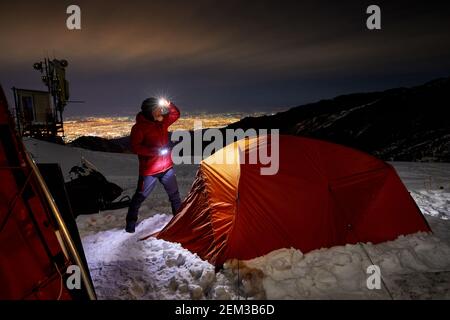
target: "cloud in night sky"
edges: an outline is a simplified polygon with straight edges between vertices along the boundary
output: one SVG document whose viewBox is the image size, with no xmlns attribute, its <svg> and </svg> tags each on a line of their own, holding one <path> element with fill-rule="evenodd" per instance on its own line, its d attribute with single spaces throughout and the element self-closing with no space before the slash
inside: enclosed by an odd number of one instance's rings
<svg viewBox="0 0 450 320">
<path fill-rule="evenodd" d="M 43 89 L 38 73 L 31 66 L 46 54 L 69 60 L 67 75 L 70 82 L 72 99 L 85 100 L 85 104 L 74 104 L 67 107 L 67 115 L 110 114 L 130 114 L 136 111 L 142 99 L 150 95 L 167 94 L 184 109 L 194 111 L 223 112 L 227 110 L 251 111 L 293 106 L 339 94 L 365 90 L 376 90 L 403 85 L 413 85 L 450 73 L 450 6 L 445 2 L 424 2 L 412 5 L 407 1 L 378 2 L 382 11 L 382 31 L 368 31 L 365 26 L 367 1 L 226 1 L 76 1 L 82 12 L 82 31 L 68 31 L 65 26 L 67 1 L 18 1 L 0 4 L 0 81 L 7 93 L 12 86 Z"/>
</svg>

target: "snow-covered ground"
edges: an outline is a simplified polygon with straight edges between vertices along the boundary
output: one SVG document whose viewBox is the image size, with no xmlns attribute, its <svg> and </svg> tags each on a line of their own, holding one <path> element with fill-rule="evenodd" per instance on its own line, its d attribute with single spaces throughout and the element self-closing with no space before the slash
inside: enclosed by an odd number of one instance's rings
<svg viewBox="0 0 450 320">
<path fill-rule="evenodd" d="M 131 235 L 123 231 L 126 209 L 102 212 L 98 214 L 77 217 L 77 222 L 97 294 L 100 299 L 235 299 L 239 298 L 262 299 L 431 299 L 450 298 L 450 164 L 440 163 L 398 163 L 392 163 L 424 214 L 432 229 L 434 234 L 422 233 L 400 237 L 396 240 L 375 245 L 365 244 L 349 245 L 317 250 L 305 254 L 292 248 L 281 249 L 249 261 L 228 261 L 221 272 L 215 273 L 212 265 L 177 244 L 151 238 L 145 241 L 137 241 L 140 237 L 161 229 L 171 218 L 168 200 L 162 187 L 158 186 L 141 208 L 141 222 L 136 233 Z M 104 153 L 56 145 L 27 138 L 25 144 L 37 162 L 59 162 L 68 180 L 68 172 L 72 166 L 79 165 L 82 156 L 95 165 L 108 179 L 124 188 L 125 194 L 132 195 L 137 181 L 137 158 L 133 155 Z M 175 167 L 182 197 L 188 193 L 197 169 L 196 165 L 183 165 Z M 383 287 L 379 290 L 367 290 L 367 267 L 373 264 L 380 266 Z"/>
</svg>

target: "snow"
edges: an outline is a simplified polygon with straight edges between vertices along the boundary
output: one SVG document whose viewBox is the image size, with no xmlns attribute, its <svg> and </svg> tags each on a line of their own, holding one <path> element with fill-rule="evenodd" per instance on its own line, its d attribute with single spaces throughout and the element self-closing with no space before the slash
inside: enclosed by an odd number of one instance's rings
<svg viewBox="0 0 450 320">
<path fill-rule="evenodd" d="M 317 250 L 305 254 L 293 248 L 279 249 L 264 256 L 247 261 L 229 260 L 222 271 L 216 273 L 213 266 L 177 244 L 152 238 L 139 242 L 140 237 L 161 229 L 171 219 L 169 203 L 162 187 L 158 186 L 141 208 L 140 223 L 135 234 L 128 234 L 123 231 L 126 208 L 78 217 L 77 222 L 96 291 L 100 299 L 310 299 L 450 299 L 450 163 L 420 163 L 392 162 L 394 167 L 424 214 L 432 229 L 434 234 L 419 233 L 400 237 L 396 240 L 374 245 L 369 243 L 343 246 Z M 67 179 L 70 168 L 80 163 L 80 158 L 84 157 L 96 166 L 108 179 L 124 188 L 124 194 L 132 195 L 137 181 L 138 164 L 135 155 L 105 153 L 61 146 L 28 138 L 25 143 L 36 162 L 59 162 Z M 188 193 L 198 167 L 194 165 L 182 165 L 175 168 L 182 198 Z M 366 283 L 368 275 L 367 266 L 377 264 L 381 269 L 382 285 L 381 290 L 368 290 Z"/>
<path fill-rule="evenodd" d="M 200 299 L 206 297 L 216 298 L 217 296 L 231 298 L 231 294 L 227 292 L 227 283 L 215 274 L 214 267 L 201 259 L 196 255 L 182 248 L 179 244 L 175 244 L 153 238 L 143 241 L 138 240 L 148 234 L 159 230 L 170 220 L 170 216 L 163 214 L 157 214 L 141 222 L 137 233 L 130 235 L 119 229 L 104 231 L 83 238 L 83 246 L 88 256 L 90 271 L 95 283 L 98 296 L 103 299 Z"/>
<path fill-rule="evenodd" d="M 369 244 L 338 246 L 327 249 L 315 250 L 304 255 L 299 250 L 291 249 L 282 249 L 272 252 L 267 255 L 245 262 L 246 268 L 262 270 L 263 274 L 262 281 L 268 299 L 376 299 L 405 298 L 408 294 L 400 284 L 400 281 L 406 279 L 410 282 L 415 280 L 410 274 L 430 274 L 436 272 L 445 272 L 450 267 L 450 247 L 434 236 L 421 233 L 402 237 L 396 240 L 376 245 Z M 381 274 L 387 286 L 383 286 L 381 290 L 368 290 L 366 284 L 368 275 L 367 267 L 373 264 L 378 265 L 381 270 Z M 447 288 L 428 288 L 441 298 L 450 298 L 450 272 L 446 274 Z"/>
</svg>

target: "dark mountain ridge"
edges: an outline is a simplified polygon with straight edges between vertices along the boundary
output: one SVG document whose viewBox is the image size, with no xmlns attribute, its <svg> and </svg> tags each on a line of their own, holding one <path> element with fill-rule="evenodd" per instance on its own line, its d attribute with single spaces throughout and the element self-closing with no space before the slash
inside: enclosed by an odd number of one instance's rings
<svg viewBox="0 0 450 320">
<path fill-rule="evenodd" d="M 450 78 L 441 78 L 422 85 L 409 88 L 399 88 L 378 92 L 350 94 L 297 107 L 271 116 L 249 117 L 230 125 L 226 128 L 258 129 L 263 128 L 278 128 L 281 133 L 315 138 L 346 145 L 367 152 L 385 160 L 408 161 L 450 161 L 450 94 Z"/>
</svg>

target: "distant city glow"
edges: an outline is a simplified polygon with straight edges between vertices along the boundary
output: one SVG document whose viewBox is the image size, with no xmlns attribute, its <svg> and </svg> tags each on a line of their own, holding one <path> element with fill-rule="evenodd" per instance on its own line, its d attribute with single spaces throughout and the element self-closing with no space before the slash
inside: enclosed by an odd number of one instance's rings
<svg viewBox="0 0 450 320">
<path fill-rule="evenodd" d="M 135 122 L 135 116 L 129 117 L 94 117 L 72 118 L 68 118 L 64 120 L 65 141 L 70 142 L 82 136 L 95 136 L 110 139 L 118 138 L 130 135 L 131 129 Z M 218 128 L 223 127 L 238 121 L 247 116 L 259 116 L 265 114 L 261 112 L 249 114 L 247 113 L 238 113 L 204 114 L 190 114 L 186 113 L 181 110 L 182 114 L 181 118 L 168 128 L 170 131 L 181 130 L 193 130 L 195 120 L 202 120 L 202 128 Z"/>
</svg>

